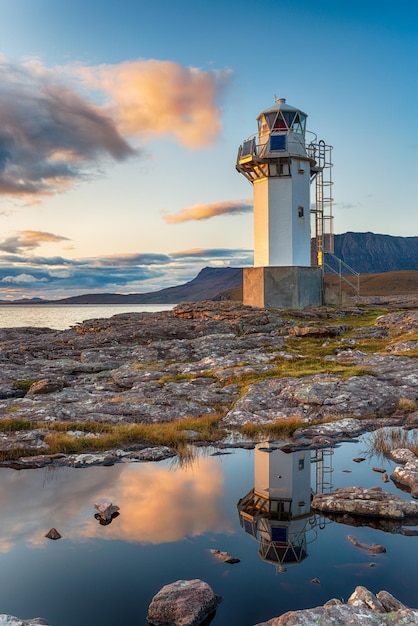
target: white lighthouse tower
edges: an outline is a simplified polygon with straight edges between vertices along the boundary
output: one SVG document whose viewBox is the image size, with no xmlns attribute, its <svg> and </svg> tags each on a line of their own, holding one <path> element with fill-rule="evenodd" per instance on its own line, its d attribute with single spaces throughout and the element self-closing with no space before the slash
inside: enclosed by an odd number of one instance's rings
<svg viewBox="0 0 418 626">
<path fill-rule="evenodd" d="M 314 266 L 311 266 L 311 229 L 310 184 L 325 167 L 319 156 L 321 145 L 311 141 L 308 147 L 305 140 L 307 115 L 301 110 L 287 104 L 285 98 L 279 98 L 274 106 L 261 112 L 257 118 L 258 132 L 243 142 L 238 151 L 236 168 L 253 185 L 254 197 L 254 268 L 244 269 L 244 303 L 260 307 L 268 306 L 298 308 L 322 304 L 322 245 L 324 238 L 322 217 L 317 221 L 317 254 Z M 321 212 L 323 207 L 317 206 L 314 212 Z"/>
</svg>

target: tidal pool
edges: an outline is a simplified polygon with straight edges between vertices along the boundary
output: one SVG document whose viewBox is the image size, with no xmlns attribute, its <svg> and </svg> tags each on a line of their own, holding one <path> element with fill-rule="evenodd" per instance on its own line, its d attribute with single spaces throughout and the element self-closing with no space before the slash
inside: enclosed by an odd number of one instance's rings
<svg viewBox="0 0 418 626">
<path fill-rule="evenodd" d="M 202 578 L 224 599 L 211 623 L 215 626 L 250 626 L 291 610 L 320 605 L 332 597 L 346 600 L 357 585 L 364 585 L 375 593 L 385 588 L 408 606 L 417 607 L 416 564 L 418 556 L 418 537 L 383 531 L 369 526 L 352 527 L 310 512 L 310 492 L 348 485 L 378 486 L 409 499 L 391 482 L 386 484 L 372 468 L 377 465 L 391 472 L 394 464 L 370 456 L 362 463 L 354 463 L 353 458 L 365 455 L 365 443 L 362 439 L 331 449 L 286 454 L 267 443 L 258 445 L 255 451 L 231 449 L 228 454 L 211 454 L 215 450 L 197 451 L 194 460 L 182 466 L 172 460 L 156 463 L 133 463 L 81 469 L 0 470 L 0 611 L 24 618 L 42 616 L 53 626 L 101 626 L 109 623 L 147 626 L 147 609 L 152 598 L 162 586 L 179 579 Z M 108 525 L 99 525 L 94 504 L 108 500 L 120 507 L 120 514 Z M 365 544 L 381 543 L 387 551 L 372 557 L 346 540 L 349 533 Z M 231 566 L 216 560 L 209 549 L 225 550 L 241 561 Z M 57 542 L 44 538 L 52 526 L 63 535 Z"/>
</svg>

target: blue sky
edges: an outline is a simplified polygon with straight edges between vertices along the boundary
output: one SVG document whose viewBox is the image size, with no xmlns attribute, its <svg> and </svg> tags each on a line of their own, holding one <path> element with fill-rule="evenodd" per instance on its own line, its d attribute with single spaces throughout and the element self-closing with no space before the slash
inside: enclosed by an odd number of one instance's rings
<svg viewBox="0 0 418 626">
<path fill-rule="evenodd" d="M 235 169 L 237 148 L 244 139 L 256 131 L 256 116 L 282 96 L 308 114 L 308 129 L 333 147 L 333 167 L 335 232 L 364 231 L 403 236 L 417 236 L 418 160 L 418 3 L 414 0 L 291 1 L 273 0 L 188 1 L 89 0 L 61 3 L 51 0 L 0 0 L 0 298 L 40 297 L 55 298 L 91 292 L 146 292 L 185 282 L 206 266 L 241 266 L 253 264 L 252 187 Z"/>
</svg>

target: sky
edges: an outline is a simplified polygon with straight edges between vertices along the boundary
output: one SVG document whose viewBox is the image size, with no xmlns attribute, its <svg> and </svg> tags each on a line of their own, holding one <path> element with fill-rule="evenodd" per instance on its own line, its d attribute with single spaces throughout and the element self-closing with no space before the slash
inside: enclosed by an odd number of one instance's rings
<svg viewBox="0 0 418 626">
<path fill-rule="evenodd" d="M 0 299 L 41 298 L 54 299 L 85 293 L 145 293 L 192 280 L 203 267 L 242 267 L 253 265 L 252 186 L 235 168 L 238 146 L 257 130 L 256 116 L 280 98 L 308 113 L 307 129 L 333 147 L 334 232 L 371 232 L 399 236 L 418 236 L 418 0 L 297 0 L 213 0 L 207 3 L 200 0 L 71 0 L 0 0 Z"/>
</svg>

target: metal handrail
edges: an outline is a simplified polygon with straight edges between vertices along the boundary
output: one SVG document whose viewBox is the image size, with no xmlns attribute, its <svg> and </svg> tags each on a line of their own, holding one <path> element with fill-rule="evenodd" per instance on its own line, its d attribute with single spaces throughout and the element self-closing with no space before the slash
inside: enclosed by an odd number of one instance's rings
<svg viewBox="0 0 418 626">
<path fill-rule="evenodd" d="M 331 272 L 339 276 L 340 280 L 340 290 L 342 281 L 343 281 L 353 288 L 358 296 L 360 295 L 360 273 L 359 273 L 341 259 L 335 255 L 331 253 L 327 252 L 326 255 L 334 259 L 338 264 L 338 271 L 336 270 L 330 265 L 324 261 L 324 268 L 326 267 Z M 348 273 L 353 275 L 356 279 L 356 285 L 347 279 L 342 272 L 343 267 Z"/>
</svg>

